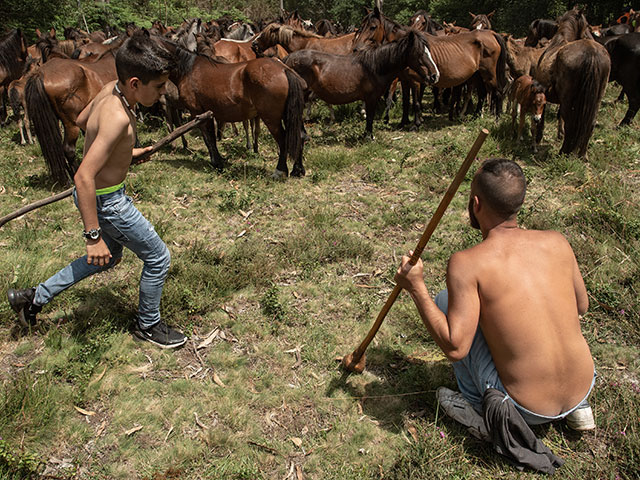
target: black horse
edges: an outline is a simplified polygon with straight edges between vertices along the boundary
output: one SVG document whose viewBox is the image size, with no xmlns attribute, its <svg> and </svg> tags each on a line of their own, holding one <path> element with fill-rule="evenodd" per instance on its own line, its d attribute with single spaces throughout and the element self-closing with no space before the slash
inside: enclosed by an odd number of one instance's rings
<svg viewBox="0 0 640 480">
<path fill-rule="evenodd" d="M 615 37 L 605 43 L 605 47 L 609 53 L 611 60 L 611 70 L 609 78 L 610 81 L 616 81 L 622 86 L 623 92 L 629 100 L 629 108 L 619 126 L 630 124 L 640 107 L 640 33 L 631 33 Z"/>
<path fill-rule="evenodd" d="M 527 36 L 525 42 L 525 46 L 534 47 L 538 46 L 540 41 L 545 38 L 549 40 L 557 33 L 558 28 L 558 24 L 555 20 L 541 19 L 536 19 L 530 24 Z"/>
</svg>

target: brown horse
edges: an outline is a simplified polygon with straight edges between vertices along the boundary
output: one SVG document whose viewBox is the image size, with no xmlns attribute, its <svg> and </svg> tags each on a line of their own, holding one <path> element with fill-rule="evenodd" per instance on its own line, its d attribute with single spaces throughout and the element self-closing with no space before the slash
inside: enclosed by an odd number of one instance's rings
<svg viewBox="0 0 640 480">
<path fill-rule="evenodd" d="M 28 79 L 25 90 L 28 114 L 32 121 L 44 157 L 54 181 L 64 186 L 73 177 L 76 168 L 75 147 L 80 131 L 76 123 L 77 116 L 106 83 L 117 78 L 114 53 L 112 49 L 96 59 L 91 57 L 79 60 L 58 58 L 53 58 L 45 63 Z M 64 140 L 61 140 L 58 121 L 61 121 L 64 129 Z"/>
<path fill-rule="evenodd" d="M 21 30 L 13 30 L 0 39 L 0 86 L 6 86 L 12 81 L 20 78 L 25 68 L 27 56 L 27 46 Z"/>
<path fill-rule="evenodd" d="M 339 55 L 311 50 L 301 50 L 293 53 L 285 59 L 285 63 L 299 73 L 314 94 L 319 98 L 332 105 L 349 103 L 359 100 L 364 100 L 366 108 L 366 135 L 372 137 L 373 120 L 378 99 L 383 95 L 400 72 L 409 67 L 419 74 L 422 80 L 429 83 L 437 82 L 439 77 L 438 69 L 431 56 L 428 43 L 419 33 L 412 31 L 397 42 L 386 44 L 376 48 L 367 49 L 347 55 Z"/>
<path fill-rule="evenodd" d="M 506 69 L 507 51 L 502 37 L 495 32 L 482 30 L 442 37 L 426 35 L 431 53 L 440 73 L 439 81 L 433 87 L 444 88 L 455 87 L 463 84 L 476 74 L 480 76 L 482 86 L 501 97 L 507 85 Z M 383 15 L 376 9 L 364 18 L 354 41 L 354 48 L 369 45 L 376 45 L 394 40 L 406 34 L 407 30 Z M 403 87 L 403 116 L 401 125 L 409 124 L 409 90 L 417 89 L 414 78 L 409 75 L 400 76 Z M 416 115 L 416 124 L 419 124 L 420 99 L 422 94 L 414 94 L 414 111 Z M 478 110 L 483 106 L 479 101 Z"/>
<path fill-rule="evenodd" d="M 431 16 L 424 10 L 418 10 L 409 20 L 408 25 L 412 28 L 416 30 L 428 33 L 432 35 L 441 36 L 445 36 L 445 31 L 444 26 L 433 20 Z"/>
<path fill-rule="evenodd" d="M 547 101 L 560 104 L 558 125 L 560 134 L 564 123 L 564 141 L 560 151 L 567 154 L 577 150 L 579 155 L 585 158 L 589 141 L 595 125 L 597 112 L 606 88 L 611 66 L 609 55 L 604 47 L 593 40 L 586 19 L 580 10 L 574 8 L 558 19 L 558 30 L 541 56 L 537 66 L 534 78 L 547 88 Z"/>
<path fill-rule="evenodd" d="M 471 30 L 483 30 L 481 29 L 491 30 L 492 26 L 490 20 L 491 17 L 495 14 L 495 10 L 490 13 L 485 15 L 486 14 L 479 14 L 477 15 L 473 13 L 469 12 L 470 16 L 472 17 L 471 26 Z"/>
<path fill-rule="evenodd" d="M 351 52 L 353 48 L 354 33 L 333 37 L 323 37 L 311 32 L 276 23 L 272 23 L 256 36 L 252 43 L 253 50 L 257 53 L 261 53 L 279 43 L 289 53 L 299 50 L 308 49 L 337 54 L 347 54 Z"/>
<path fill-rule="evenodd" d="M 503 36 L 509 53 L 507 60 L 511 76 L 515 79 L 523 75 L 532 75 L 538 62 L 540 57 L 544 50 L 543 48 L 530 47 L 524 46 L 524 39 L 515 39 L 510 35 Z"/>
<path fill-rule="evenodd" d="M 206 56 L 190 52 L 161 37 L 156 37 L 160 43 L 176 56 L 176 68 L 172 69 L 170 78 L 178 88 L 181 101 L 194 116 L 211 109 L 217 122 L 236 122 L 259 117 L 266 125 L 279 147 L 279 157 L 275 175 L 288 176 L 287 155 L 295 162 L 290 175 L 302 176 L 305 172 L 302 162 L 303 142 L 303 130 L 302 115 L 306 84 L 296 73 L 277 60 L 269 58 L 262 58 L 231 64 L 218 62 Z M 202 127 L 203 137 L 209 150 L 212 164 L 219 169 L 224 167 L 225 161 L 218 151 L 212 121 Z"/>
<path fill-rule="evenodd" d="M 525 120 L 528 113 L 532 115 L 531 126 L 532 148 L 535 153 L 537 149 L 537 144 L 541 141 L 543 132 L 542 127 L 542 120 L 544 113 L 546 103 L 546 99 L 543 86 L 534 80 L 528 75 L 522 75 L 513 84 L 509 95 L 509 99 L 512 104 L 512 128 L 516 134 L 516 138 L 521 142 L 523 139 L 522 132 L 524 128 Z M 518 128 L 516 133 L 515 128 L 517 114 L 520 115 Z"/>
<path fill-rule="evenodd" d="M 13 30 L 0 39 L 0 123 L 5 124 L 8 100 L 6 87 L 14 80 L 20 78 L 24 70 L 28 53 L 26 43 L 21 30 Z"/>
</svg>

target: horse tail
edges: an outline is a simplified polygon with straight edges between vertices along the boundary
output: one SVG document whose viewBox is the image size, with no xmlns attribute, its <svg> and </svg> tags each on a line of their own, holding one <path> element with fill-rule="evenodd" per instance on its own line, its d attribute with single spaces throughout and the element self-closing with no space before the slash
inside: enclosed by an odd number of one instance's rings
<svg viewBox="0 0 640 480">
<path fill-rule="evenodd" d="M 25 87 L 25 95 L 28 114 L 30 118 L 44 158 L 53 180 L 61 184 L 68 184 L 67 164 L 62 145 L 62 139 L 57 116 L 46 93 L 41 72 L 37 72 L 29 78 Z"/>
<path fill-rule="evenodd" d="M 285 103 L 284 118 L 283 118 L 285 130 L 285 146 L 290 157 L 295 161 L 301 157 L 303 146 L 303 136 L 304 126 L 303 121 L 304 99 L 304 92 L 306 85 L 304 81 L 296 72 L 286 66 L 284 71 L 288 81 L 289 87 L 287 98 Z"/>
<path fill-rule="evenodd" d="M 504 95 L 508 83 L 507 72 L 507 59 L 510 58 L 512 65 L 514 60 L 509 57 L 511 57 L 508 51 L 506 43 L 503 38 L 500 34 L 494 32 L 493 34 L 500 47 L 500 52 L 497 63 L 496 69 L 498 88 L 500 96 Z"/>
<path fill-rule="evenodd" d="M 571 153 L 577 148 L 581 154 L 585 152 L 596 122 L 596 117 L 604 89 L 602 85 L 606 85 L 609 73 L 604 62 L 605 58 L 592 51 L 584 56 L 579 68 L 570 73 L 575 82 L 575 88 L 565 89 L 569 92 L 560 100 L 561 104 L 560 108 L 565 122 L 565 132 L 564 141 L 560 153 Z"/>
</svg>

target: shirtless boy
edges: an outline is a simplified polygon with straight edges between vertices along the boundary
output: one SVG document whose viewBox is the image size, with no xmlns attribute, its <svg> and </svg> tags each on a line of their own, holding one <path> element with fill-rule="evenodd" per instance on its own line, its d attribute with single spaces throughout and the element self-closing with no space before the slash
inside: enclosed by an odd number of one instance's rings
<svg viewBox="0 0 640 480">
<path fill-rule="evenodd" d="M 482 242 L 471 248 L 452 254 L 447 269 L 447 289 L 432 300 L 424 283 L 422 261 L 412 267 L 405 255 L 396 277 L 397 283 L 409 292 L 430 334 L 453 365 L 460 393 L 441 387 L 437 397 L 448 415 L 470 427 L 469 419 L 482 411 L 483 394 L 488 387 L 506 393 L 529 426 L 566 418 L 569 426 L 577 430 L 595 429 L 592 411 L 587 401 L 594 384 L 594 365 L 589 348 L 581 332 L 579 315 L 585 314 L 588 307 L 587 293 L 572 248 L 559 232 L 519 229 L 516 216 L 524 200 L 526 182 L 520 166 L 505 159 L 490 159 L 483 163 L 472 181 L 469 205 L 470 224 L 482 233 Z"/>
<path fill-rule="evenodd" d="M 170 264 L 169 251 L 152 226 L 133 205 L 131 198 L 125 194 L 124 182 L 133 157 L 139 156 L 148 149 L 134 148 L 136 133 L 135 104 L 140 103 L 146 106 L 152 105 L 164 94 L 171 57 L 145 34 L 139 33 L 131 37 L 121 46 L 116 55 L 117 80 L 106 85 L 78 117 L 77 124 L 86 132 L 83 159 L 74 177 L 75 184 L 74 199 L 81 215 L 84 226 L 83 235 L 86 241 L 86 255 L 76 260 L 36 287 L 20 290 L 8 289 L 8 300 L 23 327 L 35 325 L 37 313 L 58 294 L 86 277 L 115 266 L 122 258 L 123 246 L 129 248 L 144 262 L 139 289 L 139 305 L 134 335 L 164 348 L 175 348 L 186 343 L 186 336 L 167 326 L 161 319 L 159 309 L 163 286 Z"/>
</svg>

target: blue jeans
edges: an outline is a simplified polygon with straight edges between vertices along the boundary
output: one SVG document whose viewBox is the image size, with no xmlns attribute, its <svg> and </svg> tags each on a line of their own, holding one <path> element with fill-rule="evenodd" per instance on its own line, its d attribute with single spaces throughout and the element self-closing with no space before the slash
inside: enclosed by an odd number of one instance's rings
<svg viewBox="0 0 640 480">
<path fill-rule="evenodd" d="M 464 398 L 471 404 L 478 413 L 482 414 L 482 402 L 485 390 L 490 387 L 496 389 L 507 395 L 503 401 L 510 400 L 522 416 L 528 425 L 539 425 L 564 418 L 575 410 L 589 406 L 587 399 L 593 388 L 596 376 L 595 372 L 591 386 L 585 398 L 576 406 L 557 416 L 547 416 L 534 413 L 521 406 L 511 398 L 501 382 L 490 351 L 479 325 L 468 354 L 465 358 L 452 364 L 459 389 Z M 448 310 L 448 291 L 443 289 L 436 297 L 434 301 L 440 310 L 447 314 Z"/>
<path fill-rule="evenodd" d="M 101 236 L 110 250 L 112 257 L 106 266 L 97 266 L 88 264 L 86 255 L 77 259 L 44 282 L 37 286 L 34 299 L 34 305 L 45 305 L 60 293 L 90 275 L 107 270 L 117 264 L 122 257 L 123 246 L 134 252 L 144 263 L 140 281 L 139 292 L 138 321 L 140 328 L 147 329 L 160 321 L 159 309 L 163 286 L 170 264 L 170 252 L 151 224 L 134 206 L 131 198 L 125 194 L 124 187 L 112 193 L 96 196 L 98 220 L 102 232 Z M 74 200 L 77 207 L 77 196 L 74 189 Z"/>
</svg>

